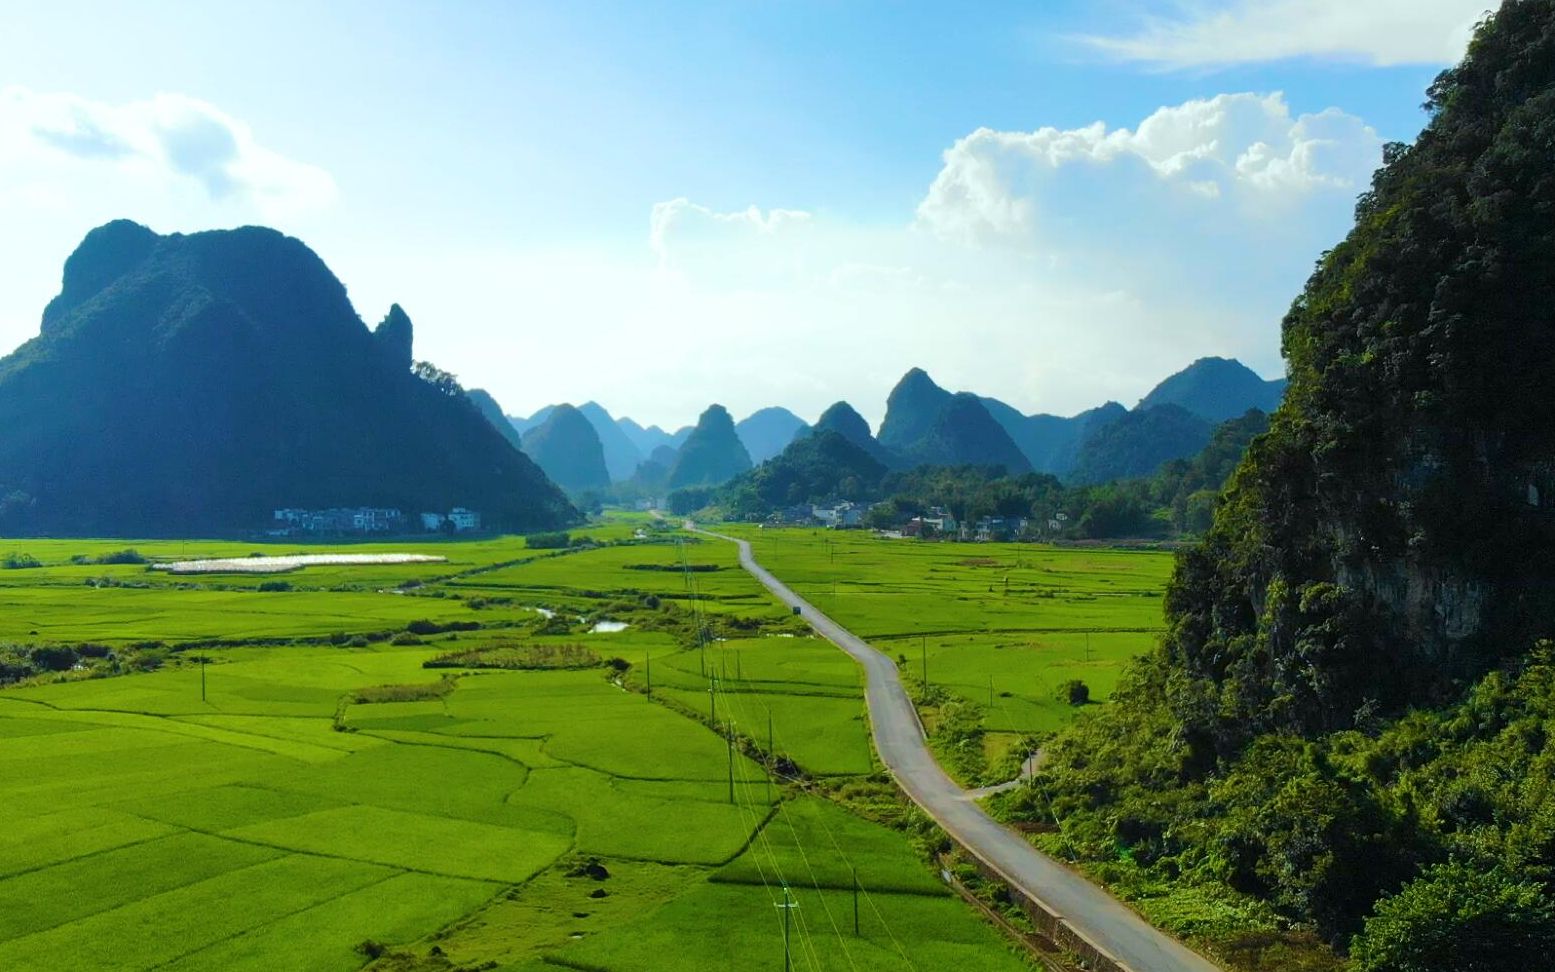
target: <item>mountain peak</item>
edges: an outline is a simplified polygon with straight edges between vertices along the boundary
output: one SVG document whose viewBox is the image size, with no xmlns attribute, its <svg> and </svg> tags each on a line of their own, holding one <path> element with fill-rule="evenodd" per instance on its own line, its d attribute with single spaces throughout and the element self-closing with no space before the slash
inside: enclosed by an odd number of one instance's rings
<svg viewBox="0 0 1555 972">
<path fill-rule="evenodd" d="M 408 369 L 413 361 L 413 344 L 414 328 L 410 319 L 398 303 L 394 303 L 372 334 L 374 338 L 391 363 L 398 367 Z"/>
<path fill-rule="evenodd" d="M 1235 419 L 1253 407 L 1265 412 L 1274 412 L 1283 396 L 1285 380 L 1266 381 L 1238 360 L 1219 357 L 1203 357 L 1162 381 L 1138 403 L 1135 410 L 1139 411 L 1169 404 L 1179 405 L 1205 421 L 1216 423 Z"/>
<path fill-rule="evenodd" d="M 757 410 L 736 424 L 736 431 L 754 463 L 759 464 L 779 454 L 808 428 L 807 424 L 791 411 L 782 407 L 768 407 Z"/>
<path fill-rule="evenodd" d="M 726 408 L 714 403 L 705 410 L 681 447 L 669 480 L 670 488 L 721 484 L 752 467 L 750 456 L 737 434 L 733 420 Z"/>
<path fill-rule="evenodd" d="M 950 393 L 936 384 L 925 371 L 916 367 L 909 370 L 893 389 L 888 398 L 886 416 L 879 430 L 879 441 L 890 448 L 906 451 L 929 430 L 939 412 L 952 397 Z"/>
<path fill-rule="evenodd" d="M 524 433 L 522 440 L 523 449 L 557 485 L 572 493 L 608 488 L 610 481 L 602 445 L 595 426 L 580 408 L 564 403 L 553 407 L 542 423 Z"/>
</svg>

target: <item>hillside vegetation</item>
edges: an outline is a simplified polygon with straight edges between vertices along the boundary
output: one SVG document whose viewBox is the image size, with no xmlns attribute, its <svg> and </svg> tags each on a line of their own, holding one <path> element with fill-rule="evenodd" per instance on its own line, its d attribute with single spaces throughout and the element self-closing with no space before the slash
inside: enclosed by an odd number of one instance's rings
<svg viewBox="0 0 1555 972">
<path fill-rule="evenodd" d="M 1058 742 L 1036 788 L 1011 801 L 1013 815 L 1066 821 L 1049 846 L 1082 861 L 1161 921 L 1209 941 L 1236 967 L 1265 968 L 1269 954 L 1319 940 L 1351 955 L 1360 971 L 1545 968 L 1555 939 L 1555 809 L 1551 635 L 1555 635 L 1555 421 L 1555 263 L 1555 2 L 1509 2 L 1478 31 L 1463 63 L 1439 76 L 1428 93 L 1429 124 L 1413 146 L 1391 145 L 1348 237 L 1325 256 L 1283 323 L 1291 386 L 1266 435 L 1253 441 L 1202 544 L 1180 558 L 1167 598 L 1168 633 L 1160 651 L 1136 668 L 1112 704 Z"/>
<path fill-rule="evenodd" d="M 262 526 L 276 507 L 381 506 L 415 512 L 463 506 L 480 511 L 492 527 L 524 529 L 564 524 L 576 515 L 559 491 L 481 415 L 449 374 L 413 362 L 410 319 L 396 306 L 374 333 L 356 315 L 343 286 L 316 255 L 299 241 L 262 228 L 163 236 L 122 220 L 93 230 L 66 263 L 62 289 L 44 312 L 40 333 L 0 363 L 0 532 L 124 535 L 226 533 Z"/>
</svg>

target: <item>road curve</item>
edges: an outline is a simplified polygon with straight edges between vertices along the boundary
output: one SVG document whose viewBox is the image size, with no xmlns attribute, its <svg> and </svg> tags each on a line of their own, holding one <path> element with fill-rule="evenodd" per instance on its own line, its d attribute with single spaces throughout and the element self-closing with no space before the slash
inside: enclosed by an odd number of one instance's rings
<svg viewBox="0 0 1555 972">
<path fill-rule="evenodd" d="M 1097 886 L 1036 849 L 1026 839 L 992 819 L 939 766 L 927 746 L 914 708 L 900 680 L 896 664 L 800 597 L 757 562 L 747 541 L 700 529 L 687 522 L 689 530 L 737 544 L 741 565 L 785 604 L 799 609 L 799 615 L 819 634 L 859 661 L 866 673 L 868 710 L 877 752 L 904 791 L 947 832 L 1015 887 L 1040 901 L 1089 942 L 1133 972 L 1219 972 L 1218 967 L 1159 930 Z"/>
</svg>

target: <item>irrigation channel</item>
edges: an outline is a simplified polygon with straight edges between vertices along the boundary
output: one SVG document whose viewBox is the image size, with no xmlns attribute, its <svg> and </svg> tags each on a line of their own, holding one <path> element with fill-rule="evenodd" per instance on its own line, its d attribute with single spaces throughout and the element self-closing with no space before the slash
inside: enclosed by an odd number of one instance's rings
<svg viewBox="0 0 1555 972">
<path fill-rule="evenodd" d="M 817 633 L 851 655 L 865 670 L 871 731 L 881 759 L 904 792 L 992 874 L 1036 904 L 1057 922 L 1063 937 L 1123 972 L 1218 972 L 1217 966 L 1151 925 L 1131 909 L 1082 876 L 1036 849 L 1025 838 L 994 820 L 940 768 L 929 749 L 913 705 L 900 680 L 896 664 L 796 594 L 755 560 L 749 542 L 702 529 L 687 521 L 687 530 L 737 544 L 741 565 L 785 604 L 794 609 Z"/>
</svg>

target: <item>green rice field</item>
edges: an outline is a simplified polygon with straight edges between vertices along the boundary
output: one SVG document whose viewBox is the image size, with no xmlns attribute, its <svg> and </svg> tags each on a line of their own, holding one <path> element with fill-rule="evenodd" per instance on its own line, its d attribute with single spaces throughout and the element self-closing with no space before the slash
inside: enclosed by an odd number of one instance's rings
<svg viewBox="0 0 1555 972">
<path fill-rule="evenodd" d="M 579 534 L 601 544 L 564 551 L 529 549 L 521 538 L 332 546 L 191 541 L 0 541 L 41 566 L 0 571 L 0 642 L 22 655 L 38 647 L 97 645 L 74 665 L 0 690 L 0 969 L 538 969 L 675 970 L 782 967 L 782 902 L 789 899 L 793 968 L 1016 970 L 1033 967 L 1021 951 L 949 891 L 908 834 L 850 811 L 824 782 L 878 779 L 858 670 L 845 655 L 805 632 L 737 566 L 732 544 L 676 535 L 640 517 L 617 517 Z M 929 676 L 973 698 L 990 674 L 1000 692 L 987 727 L 1012 734 L 1052 727 L 1071 714 L 1050 698 L 1049 683 L 1081 676 L 1103 697 L 1121 660 L 1149 646 L 1168 560 L 1163 555 L 928 545 L 797 534 L 758 541 L 759 556 L 840 620 L 915 664 L 926 638 Z M 129 547 L 148 560 L 384 550 L 444 556 L 444 563 L 310 567 L 280 575 L 170 576 L 139 563 L 91 563 Z M 625 625 L 618 633 L 590 633 L 601 619 Z"/>
</svg>

